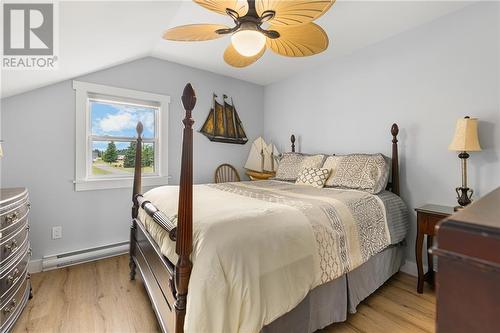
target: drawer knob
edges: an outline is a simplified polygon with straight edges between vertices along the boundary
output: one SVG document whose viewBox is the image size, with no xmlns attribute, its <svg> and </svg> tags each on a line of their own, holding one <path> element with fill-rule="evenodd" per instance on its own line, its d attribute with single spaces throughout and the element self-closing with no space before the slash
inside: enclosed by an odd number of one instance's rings
<svg viewBox="0 0 500 333">
<path fill-rule="evenodd" d="M 5 249 L 10 252 L 12 253 L 13 252 L 17 249 L 18 245 L 16 240 L 14 240 L 16 239 L 12 240 L 11 244 L 9 244 L 5 245 Z"/>
<path fill-rule="evenodd" d="M 19 269 L 17 268 L 15 268 L 13 272 L 7 277 L 7 284 L 10 286 L 14 284 L 18 281 L 19 277 Z"/>
<path fill-rule="evenodd" d="M 15 299 L 11 299 L 13 300 L 9 303 L 10 304 L 3 309 L 4 314 L 7 314 L 12 312 L 16 307 L 17 303 Z"/>
<path fill-rule="evenodd" d="M 7 215 L 5 218 L 5 220 L 7 224 L 11 224 L 17 222 L 19 216 L 17 211 L 16 211 L 12 213 Z"/>
</svg>

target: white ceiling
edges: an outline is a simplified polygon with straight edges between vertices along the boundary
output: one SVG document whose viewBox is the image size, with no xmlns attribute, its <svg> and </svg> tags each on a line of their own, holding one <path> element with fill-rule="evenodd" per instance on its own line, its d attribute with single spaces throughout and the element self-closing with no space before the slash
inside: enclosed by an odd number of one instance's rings
<svg viewBox="0 0 500 333">
<path fill-rule="evenodd" d="M 352 52 L 462 8 L 471 3 L 464 1 L 369 1 L 337 0 L 333 7 L 317 21 L 327 32 L 330 38 L 330 45 L 328 50 L 319 55 L 305 58 L 288 58 L 279 56 L 269 51 L 256 63 L 244 69 L 233 68 L 224 63 L 222 55 L 229 41 L 229 37 L 211 41 L 187 43 L 166 41 L 160 38 L 165 29 L 178 25 L 192 23 L 215 23 L 232 24 L 230 19 L 202 8 L 191 1 L 113 2 L 59 2 L 59 65 L 57 70 L 45 71 L 10 71 L 2 70 L 1 87 L 1 96 L 6 97 L 146 56 L 152 56 L 252 82 L 265 85 Z"/>
</svg>

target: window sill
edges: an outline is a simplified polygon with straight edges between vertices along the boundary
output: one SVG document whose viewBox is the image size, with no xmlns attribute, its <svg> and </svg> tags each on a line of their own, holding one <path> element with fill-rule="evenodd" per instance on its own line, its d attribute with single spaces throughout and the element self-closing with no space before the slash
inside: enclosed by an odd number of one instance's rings
<svg viewBox="0 0 500 333">
<path fill-rule="evenodd" d="M 79 180 L 74 182 L 75 186 L 75 191 L 103 190 L 109 189 L 128 188 L 133 188 L 133 178 L 132 178 L 99 179 L 95 179 Z M 145 187 L 150 186 L 154 186 L 167 185 L 170 177 L 166 176 L 153 176 L 149 177 L 142 177 L 142 186 Z"/>
</svg>

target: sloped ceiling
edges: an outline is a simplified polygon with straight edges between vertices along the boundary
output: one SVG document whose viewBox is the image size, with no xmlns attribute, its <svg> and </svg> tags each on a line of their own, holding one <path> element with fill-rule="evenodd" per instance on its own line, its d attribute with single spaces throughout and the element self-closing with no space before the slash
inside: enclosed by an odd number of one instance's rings
<svg viewBox="0 0 500 333">
<path fill-rule="evenodd" d="M 10 96 L 43 86 L 147 56 L 152 56 L 252 82 L 263 85 L 278 81 L 301 71 L 332 61 L 336 58 L 347 55 L 359 49 L 380 41 L 469 5 L 472 2 L 456 1 L 363 1 L 337 0 L 333 7 L 317 21 L 327 32 L 330 38 L 330 45 L 328 50 L 319 55 L 305 58 L 289 58 L 278 56 L 269 51 L 254 65 L 241 69 L 234 69 L 223 62 L 222 55 L 230 39 L 228 36 L 217 40 L 191 43 L 164 41 L 161 37 L 163 31 L 177 25 L 193 23 L 221 23 L 231 25 L 232 21 L 227 17 L 206 10 L 190 1 L 78 2 L 59 2 L 59 65 L 57 70 L 45 71 L 13 71 L 2 70 L 1 87 L 2 97 Z"/>
</svg>

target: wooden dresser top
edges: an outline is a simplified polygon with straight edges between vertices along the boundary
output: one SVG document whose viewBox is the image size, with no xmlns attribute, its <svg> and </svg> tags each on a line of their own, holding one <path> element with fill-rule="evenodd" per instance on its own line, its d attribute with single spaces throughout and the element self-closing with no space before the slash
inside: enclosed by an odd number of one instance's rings
<svg viewBox="0 0 500 333">
<path fill-rule="evenodd" d="M 441 256 L 461 258 L 466 263 L 474 263 L 483 267 L 493 267 L 493 269 L 500 271 L 500 187 L 493 191 L 468 206 L 463 210 L 452 215 L 437 225 L 437 246 L 433 249 L 433 253 Z"/>
<path fill-rule="evenodd" d="M 452 220 L 459 223 L 470 224 L 470 227 L 485 228 L 492 230 L 495 230 L 500 233 L 500 186 L 498 188 L 476 201 L 465 209 L 453 215 Z"/>
</svg>

